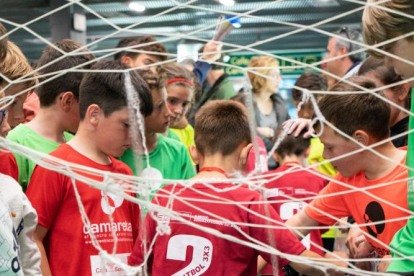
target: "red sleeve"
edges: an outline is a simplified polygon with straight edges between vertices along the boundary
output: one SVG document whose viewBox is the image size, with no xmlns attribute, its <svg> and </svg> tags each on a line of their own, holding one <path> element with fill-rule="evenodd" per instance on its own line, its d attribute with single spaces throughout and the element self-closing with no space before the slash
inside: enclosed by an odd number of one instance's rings
<svg viewBox="0 0 414 276">
<path fill-rule="evenodd" d="M 26 194 L 38 214 L 38 224 L 48 229 L 50 228 L 53 222 L 65 195 L 66 191 L 66 185 L 67 177 L 56 172 L 48 170 L 40 166 L 36 166 L 31 177 Z"/>
<path fill-rule="evenodd" d="M 309 205 L 305 207 L 305 211 L 308 216 L 314 220 L 324 225 L 332 225 L 338 221 L 334 218 L 341 218 L 344 217 L 352 215 L 345 204 L 344 197 L 347 196 L 346 194 L 330 196 L 326 196 L 324 195 L 334 194 L 345 191 L 346 188 L 334 182 L 330 182 L 318 195 Z M 323 213 L 327 213 L 335 217 L 333 218 L 329 217 Z M 337 177 L 334 179 L 338 179 Z"/>
<path fill-rule="evenodd" d="M 300 255 L 307 248 L 292 234 L 288 228 L 268 230 L 270 228 L 262 227 L 251 227 L 252 237 L 266 244 L 269 244 L 269 234 L 272 234 L 272 238 L 274 239 L 274 243 L 270 243 L 271 246 L 275 246 L 277 250 L 281 251 L 282 253 L 294 255 Z M 249 209 L 265 217 L 268 217 L 278 222 L 272 222 L 253 213 L 249 212 L 249 223 L 263 225 L 273 225 L 277 227 L 284 227 L 285 225 L 277 213 L 270 204 L 264 203 L 262 204 L 251 204 Z M 279 268 L 286 266 L 290 261 L 278 257 L 278 262 Z M 258 252 L 268 263 L 271 263 L 271 255 L 264 252 Z M 257 201 L 265 201 L 260 197 Z"/>
<path fill-rule="evenodd" d="M 13 178 L 18 182 L 18 178 L 19 174 L 18 168 L 15 157 L 14 156 L 11 152 L 1 152 L 0 150 L 0 173 L 7 175 Z"/>
<path fill-rule="evenodd" d="M 151 214 L 148 213 L 145 219 L 145 226 L 140 229 L 139 234 L 131 254 L 128 259 L 128 265 L 133 266 L 137 266 L 141 265 L 144 261 L 145 256 L 144 255 L 145 250 L 148 252 L 151 242 L 155 235 L 156 227 L 156 222 L 152 218 Z M 152 258 L 153 253 L 148 260 L 147 264 L 149 268 L 151 268 Z M 146 249 L 143 248 L 146 246 Z"/>
</svg>

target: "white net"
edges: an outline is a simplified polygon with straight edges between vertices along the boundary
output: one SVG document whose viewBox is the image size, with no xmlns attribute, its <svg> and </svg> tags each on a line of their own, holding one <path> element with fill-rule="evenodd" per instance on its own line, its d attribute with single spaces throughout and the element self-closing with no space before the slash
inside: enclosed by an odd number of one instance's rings
<svg viewBox="0 0 414 276">
<path fill-rule="evenodd" d="M 235 171 L 227 181 L 236 185 L 225 190 L 217 189 L 214 184 L 224 182 L 220 179 L 214 180 L 210 179 L 184 180 L 156 179 L 116 174 L 66 162 L 22 146 L 0 137 L 0 148 L 22 156 L 45 168 L 56 171 L 73 179 L 73 185 L 77 198 L 80 214 L 94 247 L 98 250 L 102 259 L 114 263 L 129 275 L 143 273 L 141 267 L 131 267 L 115 258 L 117 239 L 116 230 L 111 231 L 116 245 L 111 252 L 102 249 L 100 242 L 91 229 L 91 224 L 83 207 L 82 197 L 78 191 L 75 180 L 138 204 L 149 213 L 158 224 L 157 233 L 147 249 L 142 267 L 146 265 L 147 259 L 152 252 L 154 243 L 159 236 L 169 234 L 171 230 L 169 224 L 161 221 L 160 215 L 165 216 L 172 220 L 178 221 L 225 240 L 285 258 L 291 261 L 308 264 L 325 270 L 333 266 L 328 262 L 315 261 L 315 259 L 285 254 L 276 249 L 274 242 L 269 245 L 255 239 L 242 231 L 242 227 L 258 227 L 283 229 L 287 226 L 257 213 L 246 207 L 246 203 L 229 200 L 213 194 L 203 194 L 204 202 L 222 205 L 232 205 L 258 216 L 268 222 L 262 225 L 245 224 L 219 216 L 206 210 L 199 210 L 217 222 L 232 225 L 244 238 L 239 238 L 221 232 L 193 221 L 181 213 L 173 211 L 173 202 L 180 202 L 197 209 L 198 198 L 181 198 L 180 193 L 163 194 L 170 199 L 168 206 L 161 206 L 149 200 L 154 187 L 165 184 L 181 185 L 196 194 L 202 194 L 201 190 L 193 188 L 196 183 L 204 185 L 217 193 L 240 189 L 241 184 L 247 184 L 250 189 L 265 193 L 264 185 L 267 180 L 262 176 L 257 176 L 257 171 L 245 176 Z M 30 24 L 70 6 L 78 6 L 114 28 L 113 32 L 84 46 L 90 49 L 95 45 L 122 32 L 130 32 L 132 36 L 143 34 L 142 30 L 137 29 L 140 25 L 151 24 L 159 17 L 181 8 L 190 10 L 211 12 L 293 27 L 294 30 L 248 45 L 240 45 L 223 42 L 226 49 L 221 53 L 226 54 L 248 51 L 257 55 L 269 56 L 295 64 L 294 68 L 308 68 L 356 87 L 359 91 L 342 91 L 342 93 L 370 93 L 412 117 L 414 114 L 375 92 L 404 83 L 400 82 L 374 89 L 366 89 L 319 68 L 322 62 L 307 64 L 284 56 L 272 54 L 258 49 L 260 45 L 271 42 L 276 42 L 285 37 L 293 36 L 306 30 L 332 37 L 338 38 L 362 47 L 346 55 L 351 55 L 362 51 L 374 49 L 385 55 L 413 66 L 414 64 L 382 50 L 382 46 L 413 35 L 413 33 L 404 34 L 394 39 L 371 46 L 319 29 L 322 25 L 363 10 L 366 5 L 365 1 L 348 0 L 347 2 L 358 3 L 359 7 L 325 20 L 309 25 L 276 20 L 257 15 L 262 10 L 283 0 L 262 3 L 254 9 L 241 13 L 220 10 L 198 5 L 196 0 L 186 2 L 170 1 L 173 5 L 156 15 L 148 17 L 137 23 L 121 28 L 80 1 L 69 1 L 64 5 L 24 24 L 17 24 L 0 17 L 0 22 L 15 26 L 5 36 L 9 35 L 19 30 L 27 31 L 46 45 L 55 46 L 46 39 L 29 28 Z M 337 93 L 326 91 L 311 91 L 297 87 L 294 87 L 303 92 L 303 103 L 311 101 L 322 130 L 324 125 L 330 127 L 338 134 L 352 141 L 359 146 L 359 149 L 337 157 L 329 161 L 339 160 L 365 151 L 369 151 L 389 162 L 391 166 L 406 166 L 377 152 L 374 148 L 391 140 L 408 134 L 414 130 L 410 130 L 367 147 L 337 128 L 323 117 L 317 105 L 314 95 Z M 395 180 L 364 188 L 358 188 L 318 173 L 313 169 L 324 163 L 318 163 L 305 168 L 293 167 L 289 171 L 265 175 L 273 180 L 295 171 L 304 170 L 336 182 L 349 190 L 334 195 L 353 193 L 363 193 L 382 203 L 404 212 L 407 216 L 392 220 L 382 220 L 359 225 L 359 227 L 395 222 L 397 220 L 406 220 L 413 217 L 412 211 L 375 195 L 369 190 L 395 184 Z M 138 110 L 139 102 L 129 80 L 129 71 L 177 61 L 177 54 L 167 53 L 168 60 L 155 64 L 122 70 L 126 75 L 126 87 L 127 87 L 132 130 L 137 148 L 142 146 L 148 156 L 145 142 L 138 137 L 145 137 L 143 122 Z M 164 43 L 188 38 L 205 44 L 208 40 L 197 36 L 205 30 L 215 29 L 217 22 L 185 33 L 153 34 L 165 37 L 153 43 Z M 346 273 L 360 275 L 383 275 L 382 273 L 359 270 L 354 263 L 366 261 L 380 261 L 380 258 L 368 258 L 364 259 L 341 259 L 348 264 L 348 268 L 337 268 Z M 106 58 L 111 58 L 115 54 L 126 50 L 139 53 L 160 54 L 136 49 L 129 47 L 90 51 L 99 56 L 90 63 Z M 252 125 L 252 137 L 256 137 L 256 129 L 254 125 L 254 117 L 251 99 L 251 90 L 246 76 L 245 91 L 248 95 L 247 105 Z M 3 110 L 12 104 L 15 98 L 41 85 L 46 81 L 41 82 L 12 96 L 6 96 L 0 100 Z M 81 64 L 73 68 L 49 74 L 46 82 L 70 72 L 89 72 L 81 68 L 86 64 Z M 0 74 L 9 84 L 2 89 L 3 92 L 12 85 L 24 82 L 28 80 L 41 77 L 26 76 L 13 81 Z M 257 68 L 246 68 L 217 62 L 213 62 L 219 65 L 229 66 L 267 78 L 271 78 L 253 70 Z M 299 200 L 284 194 L 285 199 L 274 203 L 304 202 L 318 196 L 309 197 Z M 54 62 L 71 55 L 81 54 L 82 49 L 66 54 L 56 47 L 64 55 Z M 280 143 L 280 138 L 268 155 L 269 159 Z M 404 259 L 414 258 L 395 251 L 394 253 Z M 371 238 L 389 250 L 388 245 L 376 238 Z M 138 198 L 130 196 L 130 192 L 142 195 Z M 339 222 L 337 218 L 325 212 L 325 215 Z M 329 227 L 311 227 L 311 229 L 326 229 Z M 95 181 L 96 177 L 102 178 L 104 181 Z M 254 138 L 254 146 L 257 150 L 257 142 Z M 412 15 L 402 15 L 414 19 Z M 94 180 L 86 176 L 95 176 Z M 346 223 L 349 228 L 355 226 Z M 344 226 L 332 226 L 338 229 Z M 42 66 L 34 71 L 40 71 Z M 378 8 L 383 8 L 378 3 Z M 109 200 L 106 195 L 105 200 Z"/>
</svg>

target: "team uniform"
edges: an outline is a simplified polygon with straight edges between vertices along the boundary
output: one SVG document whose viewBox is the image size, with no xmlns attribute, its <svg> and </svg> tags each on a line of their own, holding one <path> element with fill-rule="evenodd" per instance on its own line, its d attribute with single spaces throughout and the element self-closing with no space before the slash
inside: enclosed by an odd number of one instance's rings
<svg viewBox="0 0 414 276">
<path fill-rule="evenodd" d="M 56 149 L 60 144 L 47 139 L 41 136 L 35 132 L 30 128 L 24 124 L 20 124 L 15 128 L 8 133 L 7 139 L 37 151 L 48 154 Z M 18 168 L 19 176 L 18 181 L 22 186 L 24 191 L 26 190 L 36 163 L 28 159 L 17 154 L 14 154 Z M 68 141 L 73 137 L 73 135 L 65 132 L 64 135 L 65 140 Z"/>
<path fill-rule="evenodd" d="M 171 128 L 168 130 L 177 135 L 180 140 L 186 148 L 188 153 L 190 154 L 189 149 L 190 146 L 195 146 L 195 134 L 194 129 L 189 123 L 185 128 L 181 129 L 177 129 Z"/>
<path fill-rule="evenodd" d="M 397 165 L 390 173 L 380 179 L 370 180 L 366 179 L 365 174 L 361 172 L 351 177 L 346 178 L 338 174 L 332 182 L 325 188 L 321 192 L 318 198 L 314 199 L 305 209 L 305 211 L 309 217 L 325 225 L 332 225 L 338 221 L 322 213 L 324 212 L 329 214 L 339 219 L 347 216 L 352 216 L 363 231 L 370 234 L 365 236 L 380 257 L 390 254 L 389 248 L 372 239 L 375 238 L 388 245 L 389 245 L 395 233 L 406 224 L 409 211 L 406 199 L 407 197 L 407 169 Z M 374 225 L 362 226 L 362 224 L 373 223 L 380 222 Z M 387 202 L 394 204 L 400 208 L 392 207 Z M 385 223 L 380 221 L 394 220 L 393 219 L 397 220 Z M 337 183 L 343 183 L 351 187 L 347 187 Z M 363 189 L 367 192 L 359 191 L 356 189 Z M 401 164 L 402 166 L 405 161 L 405 157 Z M 338 193 L 344 193 L 342 194 L 334 195 Z"/>
<path fill-rule="evenodd" d="M 160 213 L 153 214 L 164 224 L 168 224 L 171 228 L 171 234 L 158 235 L 148 261 L 148 266 L 153 276 L 162 275 L 257 275 L 257 258 L 259 254 L 268 262 L 272 262 L 271 255 L 225 239 L 231 237 L 245 241 L 250 237 L 264 243 L 269 244 L 269 233 L 272 238 L 270 245 L 287 254 L 299 255 L 306 249 L 288 229 L 272 229 L 252 226 L 248 224 L 261 225 L 272 225 L 283 226 L 283 223 L 274 209 L 268 204 L 263 203 L 263 199 L 260 194 L 245 187 L 241 186 L 234 190 L 224 190 L 234 188 L 234 184 L 224 183 L 214 185 L 214 189 L 198 184 L 193 185 L 191 189 L 186 189 L 180 185 L 169 185 L 160 190 L 153 199 L 153 203 L 163 207 L 168 206 L 188 222 L 184 223 Z M 152 216 L 148 214 L 145 223 L 147 238 L 143 240 L 139 238 L 128 261 L 130 265 L 140 265 L 143 261 L 144 249 L 149 247 L 156 234 L 157 223 Z M 219 237 L 191 226 L 189 223 L 217 231 L 221 233 Z M 168 204 L 171 193 L 175 194 L 189 202 L 188 204 L 177 198 L 172 204 Z M 287 259 L 278 259 L 278 266 L 282 267 L 288 264 Z M 262 217 L 267 217 L 280 222 L 279 224 L 270 222 Z M 241 207 L 228 202 L 240 202 Z M 216 203 L 206 202 L 202 200 L 216 200 Z"/>
<path fill-rule="evenodd" d="M 65 275 L 87 275 L 96 276 L 100 275 L 115 276 L 125 275 L 121 268 L 107 261 L 101 262 L 98 250 L 93 246 L 89 231 L 82 221 L 75 192 L 71 178 L 39 166 L 34 171 L 27 191 L 27 195 L 38 213 L 38 223 L 49 230 L 44 240 L 44 244 L 51 271 L 54 276 Z M 127 262 L 127 256 L 131 253 L 138 231 L 140 213 L 138 205 L 115 195 L 91 187 L 76 180 L 76 186 L 81 198 L 82 203 L 90 222 L 90 228 L 103 250 L 111 254 L 114 247 L 113 229 L 115 231 L 118 241 L 115 254 L 120 261 Z M 64 144 L 50 155 L 65 161 L 108 172 L 132 175 L 132 171 L 123 163 L 111 157 L 111 164 L 105 165 L 96 163 L 75 150 L 70 145 Z M 99 181 L 103 179 L 83 172 L 82 176 Z M 111 214 L 113 221 L 109 220 Z"/>
<path fill-rule="evenodd" d="M 309 197 L 315 197 L 327 184 L 327 180 L 303 169 L 297 162 L 287 162 L 282 166 L 275 170 L 266 174 L 283 173 L 287 171 L 292 171 L 282 176 L 265 184 L 266 191 L 264 195 L 268 201 L 279 201 L 277 202 L 269 202 L 272 206 L 279 214 L 282 220 L 286 221 L 295 214 L 303 209 L 310 202 Z M 323 245 L 320 230 L 314 230 L 308 235 L 302 241 L 306 248 L 321 255 L 325 255 L 321 249 L 314 245 L 315 244 L 323 248 Z M 269 264 L 261 274 L 264 275 L 273 275 L 273 269 Z M 291 198 L 303 199 L 294 202 Z M 279 275 L 284 275 L 284 271 L 279 271 Z M 275 176 L 269 176 L 270 179 Z"/>
<path fill-rule="evenodd" d="M 10 152 L 4 151 L 0 151 L 0 165 L 1 163 L 0 170 L 0 174 L 4 174 L 9 176 L 18 181 L 19 173 L 18 167 L 14 155 Z"/>
</svg>

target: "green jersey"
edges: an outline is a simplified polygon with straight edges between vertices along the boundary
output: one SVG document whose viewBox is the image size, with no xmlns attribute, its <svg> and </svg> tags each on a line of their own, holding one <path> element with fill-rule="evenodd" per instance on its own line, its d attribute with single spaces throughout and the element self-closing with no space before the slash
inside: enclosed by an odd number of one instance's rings
<svg viewBox="0 0 414 276">
<path fill-rule="evenodd" d="M 48 154 L 56 149 L 60 144 L 47 139 L 41 136 L 35 132 L 30 128 L 24 124 L 21 124 L 8 133 L 7 139 L 8 139 L 21 145 L 43 153 Z M 19 171 L 19 182 L 25 192 L 30 180 L 33 171 L 36 165 L 36 163 L 28 159 L 17 154 L 14 154 Z M 64 135 L 65 140 L 68 141 L 73 137 L 73 135 L 65 132 Z"/>
<path fill-rule="evenodd" d="M 157 144 L 153 151 L 149 153 L 149 162 L 151 167 L 156 169 L 161 172 L 163 179 L 182 180 L 191 178 L 195 176 L 195 172 L 191 162 L 191 159 L 185 147 L 182 143 L 159 134 Z M 135 176 L 137 174 L 134 160 L 133 151 L 129 149 L 120 157 L 120 160 L 127 164 L 133 171 Z M 144 170 L 147 166 L 147 160 L 145 155 L 142 156 L 143 166 Z"/>
</svg>

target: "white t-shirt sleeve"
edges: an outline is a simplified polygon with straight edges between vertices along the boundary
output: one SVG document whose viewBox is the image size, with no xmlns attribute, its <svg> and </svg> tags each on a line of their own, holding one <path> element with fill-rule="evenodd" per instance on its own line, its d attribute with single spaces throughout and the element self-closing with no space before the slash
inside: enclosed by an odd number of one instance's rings
<svg viewBox="0 0 414 276">
<path fill-rule="evenodd" d="M 33 239 L 33 234 L 37 225 L 37 213 L 26 196 L 23 192 L 21 187 L 13 178 L 0 174 L 0 182 L 1 196 L 4 202 L 7 206 L 12 215 L 13 225 L 17 235 L 20 248 L 20 255 L 21 265 L 25 276 L 35 276 L 42 275 L 40 267 L 41 255 L 37 246 Z"/>
</svg>

